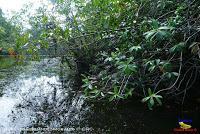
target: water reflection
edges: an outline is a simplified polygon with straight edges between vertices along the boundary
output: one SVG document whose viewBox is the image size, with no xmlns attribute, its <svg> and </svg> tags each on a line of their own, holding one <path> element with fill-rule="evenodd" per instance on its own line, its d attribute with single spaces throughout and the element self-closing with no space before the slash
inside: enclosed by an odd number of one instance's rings
<svg viewBox="0 0 200 134">
<path fill-rule="evenodd" d="M 4 76 L 2 80 L 0 77 L 0 90 L 3 90 L 3 95 L 0 99 L 0 134 L 19 134 L 20 132 L 26 134 L 27 132 L 20 129 L 31 128 L 49 128 L 49 131 L 43 132 L 46 134 L 62 133 L 71 134 L 85 133 L 92 134 L 148 134 L 169 134 L 172 129 L 177 126 L 177 122 L 180 115 L 178 107 L 171 107 L 167 109 L 163 107 L 158 108 L 153 111 L 149 111 L 146 106 L 142 105 L 139 99 L 132 100 L 118 103 L 116 106 L 115 103 L 95 102 L 91 103 L 85 100 L 80 91 L 74 91 L 71 87 L 72 84 L 69 77 L 67 68 L 61 68 L 61 60 L 58 58 L 46 58 L 38 62 L 30 62 L 25 66 L 13 66 L 9 68 L 5 68 L 0 70 L 1 75 Z M 193 119 L 194 124 L 198 124 L 200 119 L 199 112 L 195 111 L 186 114 Z M 59 128 L 60 130 L 50 131 L 51 129 Z M 43 133 L 39 130 L 34 133 L 42 134 Z M 65 130 L 61 130 L 62 127 Z"/>
<path fill-rule="evenodd" d="M 64 126 L 70 126 L 79 124 L 83 117 L 84 113 L 88 108 L 81 109 L 84 103 L 84 98 L 78 93 L 73 92 L 70 88 L 63 89 L 63 84 L 59 77 L 59 70 L 60 64 L 59 59 L 44 59 L 40 62 L 33 62 L 28 66 L 26 71 L 24 71 L 18 76 L 9 84 L 4 87 L 4 94 L 0 100 L 0 107 L 4 110 L 0 110 L 0 125 L 2 132 L 0 133 L 19 133 L 21 128 L 29 127 L 33 127 L 37 128 L 40 127 L 44 128 L 48 127 L 53 128 L 60 128 Z M 11 132 L 7 131 L 10 130 Z"/>
</svg>

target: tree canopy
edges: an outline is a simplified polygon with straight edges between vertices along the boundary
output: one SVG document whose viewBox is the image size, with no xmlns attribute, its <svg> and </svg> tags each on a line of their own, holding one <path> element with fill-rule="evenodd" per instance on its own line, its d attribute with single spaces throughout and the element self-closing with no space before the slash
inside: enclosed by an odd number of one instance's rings
<svg viewBox="0 0 200 134">
<path fill-rule="evenodd" d="M 15 45 L 15 39 L 17 31 L 16 27 L 4 17 L 4 15 L 1 9 L 0 10 L 0 47 L 2 47 L 6 49 L 10 47 L 14 47 Z"/>
</svg>

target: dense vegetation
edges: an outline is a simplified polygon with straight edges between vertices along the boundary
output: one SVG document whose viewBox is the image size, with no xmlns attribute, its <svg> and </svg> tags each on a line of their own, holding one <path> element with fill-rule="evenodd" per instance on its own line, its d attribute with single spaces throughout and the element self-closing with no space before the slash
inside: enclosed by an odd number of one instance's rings
<svg viewBox="0 0 200 134">
<path fill-rule="evenodd" d="M 10 49 L 15 46 L 15 38 L 17 35 L 18 31 L 16 27 L 11 24 L 12 23 L 7 20 L 6 19 L 3 14 L 2 10 L 0 8 L 0 48 Z"/>
<path fill-rule="evenodd" d="M 55 56 L 60 56 L 68 65 L 74 74 L 75 86 L 80 90 L 84 91 L 87 98 L 92 99 L 113 101 L 123 99 L 128 99 L 134 94 L 143 97 L 142 101 L 147 103 L 150 110 L 155 105 L 162 105 L 161 99 L 164 97 L 166 99 L 171 96 L 181 97 L 183 103 L 188 89 L 190 89 L 197 79 L 199 71 L 200 57 L 199 39 L 200 35 L 200 1 L 196 0 L 116 0 L 76 0 L 72 1 L 63 0 L 53 1 L 55 14 L 50 14 L 45 10 L 38 10 L 37 16 L 31 16 L 30 21 L 31 29 L 22 32 L 20 38 L 17 38 L 16 47 L 21 55 L 25 53 L 33 54 L 35 60 L 39 54 L 38 50 L 47 49 L 53 45 L 55 49 Z M 26 52 L 23 50 L 25 43 L 28 47 Z"/>
</svg>

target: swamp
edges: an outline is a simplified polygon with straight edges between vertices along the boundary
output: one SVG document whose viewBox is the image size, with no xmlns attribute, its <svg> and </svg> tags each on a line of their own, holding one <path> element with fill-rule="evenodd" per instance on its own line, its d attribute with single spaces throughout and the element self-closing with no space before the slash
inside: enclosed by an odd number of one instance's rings
<svg viewBox="0 0 200 134">
<path fill-rule="evenodd" d="M 0 134 L 199 134 L 200 130 L 200 0 L 194 0 L 5 0 L 0 0 Z"/>
</svg>

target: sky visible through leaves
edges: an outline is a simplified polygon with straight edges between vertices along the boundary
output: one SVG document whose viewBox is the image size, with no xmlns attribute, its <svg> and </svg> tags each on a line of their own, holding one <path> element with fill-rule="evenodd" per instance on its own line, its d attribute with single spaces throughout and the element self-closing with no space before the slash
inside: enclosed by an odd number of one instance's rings
<svg viewBox="0 0 200 134">
<path fill-rule="evenodd" d="M 0 7 L 3 11 L 6 16 L 11 16 L 13 12 L 17 12 L 21 10 L 20 9 L 26 4 L 31 3 L 33 4 L 33 9 L 35 9 L 41 5 L 43 3 L 50 6 L 51 2 L 47 0 L 0 0 Z"/>
</svg>

